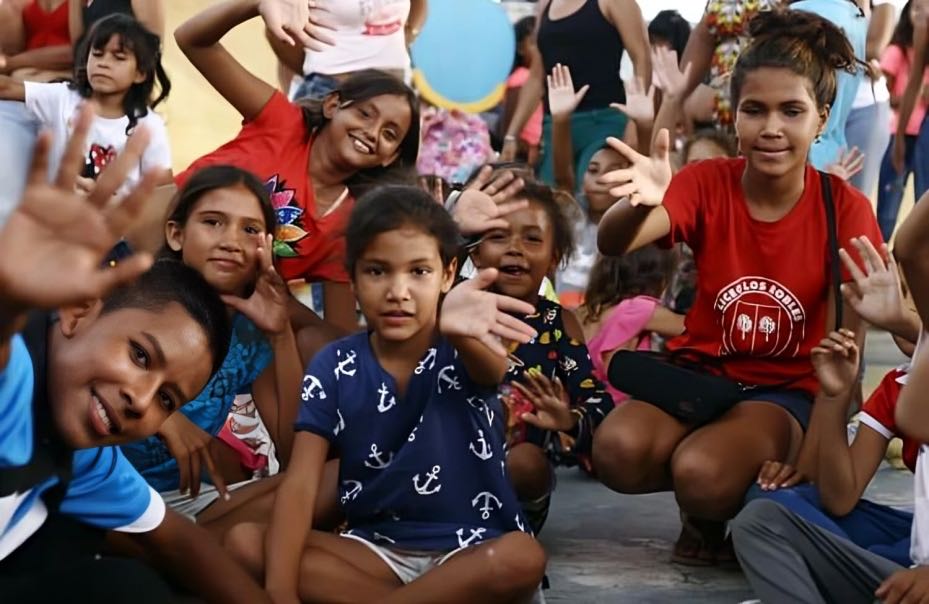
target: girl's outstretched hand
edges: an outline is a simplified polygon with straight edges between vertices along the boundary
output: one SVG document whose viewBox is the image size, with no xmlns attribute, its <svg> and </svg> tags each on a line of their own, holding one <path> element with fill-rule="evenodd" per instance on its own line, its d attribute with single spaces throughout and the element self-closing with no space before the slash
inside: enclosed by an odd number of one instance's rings
<svg viewBox="0 0 929 604">
<path fill-rule="evenodd" d="M 658 47 L 653 53 L 652 61 L 655 84 L 662 91 L 664 96 L 683 101 L 682 97 L 686 89 L 689 76 L 692 66 L 691 62 L 686 65 L 683 71 L 680 69 L 677 52 L 663 47 Z"/>
<path fill-rule="evenodd" d="M 113 193 L 123 184 L 130 169 L 138 165 L 149 141 L 149 133 L 143 128 L 138 128 L 128 140 L 125 149 L 102 173 L 93 192 L 86 197 L 75 192 L 75 185 L 84 161 L 84 142 L 93 117 L 92 109 L 86 103 L 75 116 L 73 133 L 67 144 L 55 183 L 47 183 L 50 136 L 43 132 L 37 142 L 22 202 L 0 231 L 0 308 L 12 316 L 33 307 L 47 309 L 104 297 L 113 288 L 132 281 L 150 267 L 153 258 L 147 254 L 136 254 L 111 267 L 101 266 L 106 254 L 132 226 L 155 187 L 156 174 L 147 173 L 131 193 L 119 201 L 113 201 Z"/>
<path fill-rule="evenodd" d="M 223 301 L 230 307 L 240 312 L 248 318 L 267 335 L 278 335 L 289 326 L 289 316 L 287 307 L 290 294 L 286 284 L 274 268 L 272 259 L 273 235 L 267 234 L 264 240 L 257 248 L 256 261 L 258 266 L 256 286 L 249 298 L 227 295 L 222 296 Z"/>
<path fill-rule="evenodd" d="M 507 357 L 507 351 L 501 342 L 500 338 L 526 343 L 536 336 L 535 330 L 508 313 L 529 315 L 535 312 L 535 308 L 529 303 L 513 298 L 485 291 L 497 278 L 498 270 L 491 268 L 480 270 L 475 277 L 456 286 L 446 295 L 441 308 L 438 327 L 443 335 L 469 337 L 479 340 L 495 353 L 503 357 Z"/>
<path fill-rule="evenodd" d="M 479 234 L 495 228 L 506 228 L 508 224 L 502 217 L 525 208 L 530 204 L 527 200 L 517 200 L 513 198 L 523 189 L 525 182 L 510 171 L 504 171 L 493 178 L 493 168 L 486 165 L 460 195 L 452 211 L 453 217 L 463 235 Z"/>
<path fill-rule="evenodd" d="M 864 166 L 865 154 L 856 146 L 849 150 L 843 149 L 836 161 L 826 168 L 826 172 L 833 174 L 847 181 L 861 171 Z"/>
<path fill-rule="evenodd" d="M 899 270 L 886 244 L 882 244 L 880 253 L 866 236 L 851 239 L 852 244 L 857 250 L 865 267 L 864 273 L 844 248 L 839 250 L 840 259 L 854 282 L 842 285 L 842 292 L 845 298 L 860 317 L 869 323 L 895 333 L 899 330 L 901 324 L 906 323 L 904 300 Z"/>
<path fill-rule="evenodd" d="M 649 125 L 653 124 L 655 117 L 655 86 L 651 85 L 646 93 L 644 85 L 640 78 L 633 78 L 624 82 L 626 94 L 626 103 L 611 103 L 610 107 L 625 114 L 631 120 L 636 123 Z"/>
<path fill-rule="evenodd" d="M 525 383 L 511 382 L 512 386 L 519 390 L 522 395 L 532 403 L 535 408 L 534 412 L 527 412 L 522 414 L 521 419 L 526 423 L 544 430 L 567 432 L 574 429 L 577 424 L 578 416 L 572 412 L 568 395 L 562 383 L 558 377 L 551 379 L 537 371 L 529 370 L 524 373 Z"/>
<path fill-rule="evenodd" d="M 259 4 L 259 11 L 269 31 L 282 41 L 292 46 L 298 43 L 308 49 L 315 51 L 321 51 L 335 43 L 330 33 L 334 28 L 325 19 L 325 9 L 319 6 L 315 0 L 261 0 Z"/>
<path fill-rule="evenodd" d="M 570 70 L 566 65 L 556 64 L 551 74 L 547 76 L 547 82 L 550 113 L 553 119 L 563 119 L 572 115 L 585 96 L 589 89 L 589 85 L 582 86 L 579 90 L 575 90 Z"/>
<path fill-rule="evenodd" d="M 833 331 L 816 346 L 811 350 L 811 359 L 820 387 L 821 393 L 830 398 L 838 398 L 849 394 L 857 381 L 859 368 L 859 349 L 853 332 L 844 328 L 837 331 Z"/>
<path fill-rule="evenodd" d="M 660 205 L 672 178 L 672 170 L 670 162 L 670 147 L 668 129 L 661 129 L 656 137 L 654 153 L 651 157 L 640 154 L 621 140 L 610 136 L 606 142 L 630 162 L 630 167 L 607 172 L 597 180 L 600 184 L 617 185 L 610 189 L 610 194 L 617 198 L 629 196 L 632 206 L 642 205 L 652 207 Z"/>
</svg>

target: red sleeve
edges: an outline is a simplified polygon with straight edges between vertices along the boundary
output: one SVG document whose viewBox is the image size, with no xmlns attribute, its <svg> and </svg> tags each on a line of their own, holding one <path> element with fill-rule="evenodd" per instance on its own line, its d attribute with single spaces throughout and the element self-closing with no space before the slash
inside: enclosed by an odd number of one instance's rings
<svg viewBox="0 0 929 604">
<path fill-rule="evenodd" d="M 699 232 L 699 226 L 703 213 L 702 203 L 705 178 L 701 178 L 702 173 L 707 169 L 707 164 L 716 164 L 712 161 L 705 161 L 685 166 L 673 178 L 664 196 L 662 204 L 668 213 L 671 223 L 671 227 L 669 235 L 657 243 L 663 246 L 669 247 L 674 244 L 682 242 L 694 247 L 693 243 Z"/>
<path fill-rule="evenodd" d="M 894 77 L 900 77 L 902 68 L 904 63 L 904 56 L 900 48 L 895 44 L 889 44 L 881 56 L 880 63 L 881 70 Z"/>
<path fill-rule="evenodd" d="M 894 418 L 895 407 L 901 386 L 897 380 L 903 374 L 897 370 L 891 370 L 882 380 L 878 387 L 861 408 L 861 421 L 884 436 L 889 439 L 898 434 Z"/>
<path fill-rule="evenodd" d="M 852 238 L 866 236 L 879 251 L 883 240 L 875 215 L 870 202 L 864 195 L 839 177 L 831 176 L 830 181 L 832 185 L 833 194 L 838 224 L 838 246 L 847 250 L 864 271 L 864 266 L 858 253 L 852 247 L 850 242 Z M 852 280 L 850 275 L 843 267 L 843 282 Z"/>
</svg>

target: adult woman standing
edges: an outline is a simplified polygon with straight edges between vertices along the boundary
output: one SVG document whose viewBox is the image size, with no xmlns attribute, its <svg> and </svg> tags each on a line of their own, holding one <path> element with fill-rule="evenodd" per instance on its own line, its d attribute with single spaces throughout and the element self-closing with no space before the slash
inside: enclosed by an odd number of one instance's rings
<svg viewBox="0 0 929 604">
<path fill-rule="evenodd" d="M 502 153 L 504 160 L 512 160 L 517 150 L 517 138 L 534 111 L 540 98 L 545 102 L 540 177 L 547 182 L 553 182 L 553 166 L 551 149 L 552 131 L 551 115 L 543 96 L 545 74 L 549 74 L 557 63 L 569 67 L 582 98 L 571 120 L 572 144 L 577 175 L 583 173 L 592 156 L 603 144 L 607 136 L 623 133 L 627 122 L 626 117 L 610 108 L 611 103 L 625 103 L 625 90 L 619 75 L 620 63 L 624 49 L 630 55 L 636 76 L 647 89 L 651 79 L 651 67 L 648 39 L 641 12 L 635 0 L 543 0 L 538 4 L 537 55 L 531 62 L 530 76 L 521 91 L 514 116 L 507 130 Z"/>
</svg>

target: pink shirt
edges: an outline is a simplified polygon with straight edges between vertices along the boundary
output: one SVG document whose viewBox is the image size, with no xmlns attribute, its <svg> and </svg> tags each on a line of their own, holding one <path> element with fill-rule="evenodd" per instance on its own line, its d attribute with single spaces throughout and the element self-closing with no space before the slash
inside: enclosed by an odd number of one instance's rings
<svg viewBox="0 0 929 604">
<path fill-rule="evenodd" d="M 659 301 L 655 298 L 643 295 L 624 300 L 608 312 L 604 318 L 599 330 L 587 344 L 593 366 L 593 375 L 603 383 L 617 405 L 630 397 L 611 386 L 607 378 L 608 368 L 606 361 L 608 355 L 636 338 L 635 350 L 651 350 L 651 334 L 643 330 L 653 316 Z"/>
<path fill-rule="evenodd" d="M 519 137 L 530 145 L 536 146 L 540 144 L 542 134 L 543 110 L 541 100 L 538 106 L 527 122 Z M 507 88 L 520 88 L 525 84 L 529 77 L 530 73 L 529 69 L 525 67 L 519 67 L 508 77 L 507 84 Z"/>
<path fill-rule="evenodd" d="M 907 49 L 905 55 L 900 47 L 895 44 L 891 44 L 885 49 L 880 62 L 881 70 L 893 79 L 893 89 L 890 91 L 893 97 L 902 98 L 908 82 L 909 72 L 913 53 L 913 49 Z M 927 110 L 927 105 L 920 93 L 906 128 L 906 135 L 917 135 Z M 898 121 L 898 110 L 894 109 L 892 113 L 890 128 L 891 134 L 896 132 Z M 924 73 L 924 83 L 929 83 L 929 68 Z"/>
</svg>

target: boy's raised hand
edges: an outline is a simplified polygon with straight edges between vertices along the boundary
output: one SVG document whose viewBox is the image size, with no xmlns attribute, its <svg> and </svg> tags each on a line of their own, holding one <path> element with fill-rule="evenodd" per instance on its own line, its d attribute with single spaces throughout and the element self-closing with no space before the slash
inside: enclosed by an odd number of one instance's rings
<svg viewBox="0 0 929 604">
<path fill-rule="evenodd" d="M 494 228 L 505 228 L 508 224 L 502 217 L 525 208 L 530 204 L 527 200 L 514 200 L 514 198 L 524 187 L 525 181 L 509 170 L 499 173 L 495 178 L 493 167 L 485 166 L 461 194 L 451 212 L 463 235 L 470 235 L 482 233 Z"/>
<path fill-rule="evenodd" d="M 570 70 L 566 65 L 556 64 L 551 74 L 547 76 L 547 82 L 550 113 L 553 119 L 563 119 L 571 116 L 585 96 L 589 89 L 589 85 L 582 86 L 579 90 L 575 90 Z"/>
<path fill-rule="evenodd" d="M 853 332 L 844 328 L 837 331 L 833 331 L 816 346 L 811 350 L 811 358 L 820 387 L 821 393 L 830 398 L 839 398 L 849 395 L 857 381 L 859 368 L 859 349 Z"/>
<path fill-rule="evenodd" d="M 288 309 L 290 295 L 287 285 L 274 268 L 272 255 L 273 235 L 267 234 L 257 249 L 256 255 L 257 269 L 257 281 L 252 294 L 247 298 L 229 295 L 222 295 L 223 301 L 230 307 L 243 314 L 267 335 L 272 336 L 282 333 L 290 324 Z"/>
<path fill-rule="evenodd" d="M 609 172 L 598 178 L 598 184 L 616 185 L 610 189 L 610 194 L 617 198 L 629 196 L 632 206 L 642 205 L 652 207 L 660 205 L 672 178 L 672 170 L 670 162 L 670 143 L 668 130 L 663 128 L 659 132 L 655 141 L 654 154 L 650 157 L 639 153 L 622 141 L 614 137 L 607 138 L 607 143 L 630 162 L 630 167 Z"/>
<path fill-rule="evenodd" d="M 851 242 L 861 258 L 865 269 L 864 273 L 845 248 L 839 250 L 841 261 L 851 276 L 854 284 L 842 284 L 843 296 L 862 319 L 883 329 L 896 333 L 906 321 L 901 281 L 898 268 L 890 253 L 886 244 L 882 244 L 880 253 L 867 237 L 852 238 Z"/>
<path fill-rule="evenodd" d="M 506 357 L 507 351 L 499 338 L 525 343 L 530 341 L 536 334 L 535 330 L 508 312 L 526 315 L 534 313 L 535 309 L 531 304 L 514 298 L 484 291 L 488 287 L 497 279 L 498 272 L 495 268 L 481 269 L 475 277 L 456 286 L 446 295 L 441 307 L 439 322 L 440 332 L 447 336 L 459 336 L 477 339 L 499 356 Z"/>
<path fill-rule="evenodd" d="M 114 202 L 112 196 L 124 181 L 131 167 L 137 166 L 150 138 L 144 128 L 137 129 L 129 139 L 124 150 L 101 175 L 93 192 L 85 197 L 74 192 L 75 183 L 83 163 L 85 138 L 93 116 L 91 108 L 85 104 L 76 115 L 73 133 L 68 142 L 56 180 L 51 184 L 46 182 L 50 137 L 44 132 L 37 142 L 22 202 L 0 232 L 0 306 L 7 315 L 19 314 L 31 308 L 53 308 L 103 297 L 112 289 L 135 279 L 149 268 L 153 260 L 148 254 L 136 254 L 112 267 L 101 266 L 109 250 L 128 231 L 155 187 L 156 175 L 146 174 L 136 188 L 122 200 Z"/>
<path fill-rule="evenodd" d="M 298 43 L 308 49 L 315 51 L 321 51 L 334 44 L 334 40 L 329 32 L 334 29 L 325 18 L 325 9 L 319 6 L 317 0 L 262 0 L 259 4 L 259 11 L 269 31 L 282 41 L 292 46 Z"/>
</svg>

